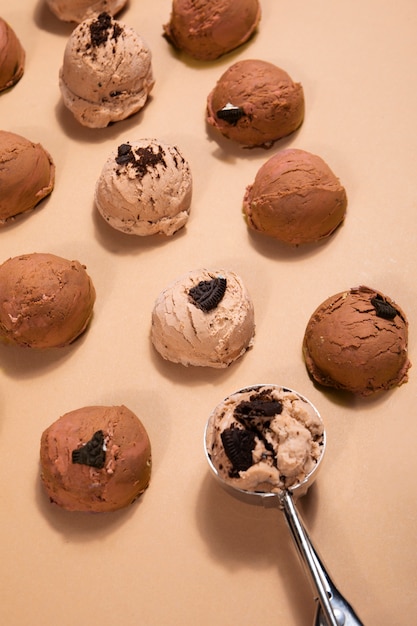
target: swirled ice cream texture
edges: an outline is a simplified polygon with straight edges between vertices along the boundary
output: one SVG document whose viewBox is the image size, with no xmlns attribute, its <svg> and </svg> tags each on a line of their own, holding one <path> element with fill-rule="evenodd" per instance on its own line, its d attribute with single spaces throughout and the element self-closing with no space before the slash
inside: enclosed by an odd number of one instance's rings
<svg viewBox="0 0 417 626">
<path fill-rule="evenodd" d="M 301 483 L 316 467 L 321 458 L 324 448 L 324 429 L 322 421 L 314 407 L 301 396 L 289 389 L 266 385 L 260 385 L 243 389 L 231 395 L 217 406 L 210 417 L 206 432 L 206 449 L 212 464 L 220 478 L 229 485 L 248 492 L 280 493 Z"/>
</svg>

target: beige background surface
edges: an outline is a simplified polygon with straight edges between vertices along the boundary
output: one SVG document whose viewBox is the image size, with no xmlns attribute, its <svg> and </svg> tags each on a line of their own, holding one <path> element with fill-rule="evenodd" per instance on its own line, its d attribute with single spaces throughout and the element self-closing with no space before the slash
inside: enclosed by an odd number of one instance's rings
<svg viewBox="0 0 417 626">
<path fill-rule="evenodd" d="M 94 319 L 86 335 L 68 349 L 43 353 L 0 347 L 0 426 L 1 492 L 0 623 L 9 626 L 63 626 L 89 624 L 139 626 L 280 624 L 298 626 L 313 624 L 314 602 L 280 511 L 243 504 L 223 492 L 209 474 L 203 451 L 203 430 L 210 411 L 226 395 L 243 386 L 263 382 L 283 383 L 307 396 L 320 410 L 328 431 L 327 459 L 316 484 L 300 507 L 311 534 L 341 590 L 354 605 L 366 626 L 401 626 L 415 622 L 417 612 L 416 491 L 417 294 L 416 290 L 417 130 L 417 5 L 414 0 L 262 1 L 263 16 L 258 35 L 248 45 L 214 63 L 197 63 L 174 53 L 161 34 L 170 13 L 169 0 L 133 0 L 119 18 L 142 34 L 152 49 L 156 84 L 150 102 L 140 114 L 104 130 L 89 130 L 78 125 L 61 103 L 57 77 L 70 27 L 57 21 L 39 0 L 0 1 L 0 15 L 12 25 L 27 51 L 26 72 L 19 84 L 0 96 L 0 126 L 44 144 L 56 162 L 56 187 L 49 199 L 31 214 L 0 230 L 1 261 L 21 253 L 47 251 L 85 263 L 98 291 Z M 140 501 L 120 513 L 98 516 L 67 513 L 50 504 L 39 487 L 39 436 L 47 426 L 65 412 L 89 404 L 123 404 L 135 411 L 145 424 L 153 444 L 154 469 L 151 486 Z M 307 374 L 301 356 L 301 341 L 308 318 L 316 306 L 329 295 L 361 283 L 377 288 L 398 302 L 409 316 L 411 369 L 408 385 L 364 402 L 314 387 Z M 199 266 L 231 268 L 242 276 L 255 302 L 257 329 L 254 349 L 227 371 L 192 369 L 163 362 L 149 344 L 150 314 L 155 298 L 168 282 Z M 125 140 L 151 136 L 177 144 L 191 164 L 194 180 L 193 210 L 186 229 L 171 239 L 134 239 L 111 230 L 94 211 L 94 184 L 110 151 Z M 349 205 L 346 223 L 325 245 L 290 250 L 249 234 L 241 214 L 241 197 L 263 162 L 286 145 L 309 150 L 323 157 L 348 189 Z M 216 137 L 204 127 L 205 98 L 223 71 L 235 60 L 258 57 L 279 65 L 304 86 L 307 113 L 301 131 L 267 150 L 246 151 Z"/>
</svg>

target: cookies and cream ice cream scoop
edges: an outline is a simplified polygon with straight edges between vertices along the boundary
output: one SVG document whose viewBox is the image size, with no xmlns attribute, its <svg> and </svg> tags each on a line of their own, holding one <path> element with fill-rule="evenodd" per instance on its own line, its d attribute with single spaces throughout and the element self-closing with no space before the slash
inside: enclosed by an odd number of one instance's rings
<svg viewBox="0 0 417 626">
<path fill-rule="evenodd" d="M 63 63 L 59 73 L 59 84 L 64 103 L 80 124 L 93 128 L 102 128 L 113 122 L 124 120 L 143 108 L 154 85 L 151 52 L 148 46 L 139 34 L 129 26 L 117 21 L 109 13 L 102 13 L 97 16 L 85 20 L 76 27 L 69 38 L 64 52 Z"/>
<path fill-rule="evenodd" d="M 154 347 L 164 359 L 187 366 L 198 366 L 218 368 L 225 368 L 244 355 L 247 350 L 252 347 L 255 331 L 254 308 L 252 300 L 241 278 L 231 270 L 203 268 L 191 271 L 175 280 L 164 289 L 156 299 L 152 313 L 151 338 Z"/>
<path fill-rule="evenodd" d="M 158 234 L 170 236 L 185 226 L 189 216 L 192 194 L 192 178 L 189 164 L 177 147 L 154 139 L 142 139 L 121 144 L 109 156 L 96 183 L 95 202 L 99 212 L 109 225 L 118 230 L 128 234 L 143 236 Z"/>
<path fill-rule="evenodd" d="M 301 560 L 310 579 L 318 604 L 314 626 L 361 626 L 361 622 L 350 605 L 340 593 L 329 576 L 310 539 L 295 505 L 295 499 L 305 494 L 314 480 L 321 465 L 326 445 L 326 434 L 320 414 L 310 401 L 296 391 L 273 384 L 260 384 L 238 390 L 227 397 L 216 406 L 208 420 L 204 435 L 204 448 L 209 466 L 215 477 L 226 490 L 239 498 L 249 502 L 277 505 L 283 511 Z"/>
</svg>

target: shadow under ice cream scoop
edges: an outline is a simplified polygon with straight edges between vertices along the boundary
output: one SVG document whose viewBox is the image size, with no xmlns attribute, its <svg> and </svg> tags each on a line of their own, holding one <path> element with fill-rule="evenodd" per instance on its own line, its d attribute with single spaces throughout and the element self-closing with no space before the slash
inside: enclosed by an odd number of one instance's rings
<svg viewBox="0 0 417 626">
<path fill-rule="evenodd" d="M 303 565 L 312 585 L 318 604 L 314 626 L 361 626 L 361 622 L 350 605 L 340 593 L 329 576 L 313 545 L 295 506 L 295 499 L 305 494 L 315 479 L 321 466 L 326 444 L 326 436 L 322 419 L 316 408 L 302 395 L 290 389 L 274 385 L 263 384 L 241 389 L 226 398 L 216 406 L 209 418 L 204 435 L 204 447 L 209 467 L 216 478 L 228 492 L 247 502 L 277 505 L 284 513 L 290 531 Z"/>
</svg>

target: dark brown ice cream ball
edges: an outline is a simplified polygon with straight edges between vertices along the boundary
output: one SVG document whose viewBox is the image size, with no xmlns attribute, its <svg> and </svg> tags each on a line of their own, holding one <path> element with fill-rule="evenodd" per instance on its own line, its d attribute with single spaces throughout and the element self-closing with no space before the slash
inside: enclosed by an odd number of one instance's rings
<svg viewBox="0 0 417 626">
<path fill-rule="evenodd" d="M 195 59 L 206 61 L 215 59 L 235 49 L 250 39 L 257 27 L 261 17 L 261 8 L 258 0 L 198 0 L 173 0 L 170 21 L 164 27 L 164 33 L 168 41 L 176 48 L 183 51 Z"/>
<path fill-rule="evenodd" d="M 206 121 L 227 138 L 247 147 L 262 147 L 269 148 L 275 141 L 292 133 L 302 124 L 304 117 L 304 93 L 300 83 L 295 83 L 284 70 L 269 62 L 249 59 L 236 62 L 225 71 L 207 98 Z"/>
<path fill-rule="evenodd" d="M 47 428 L 41 436 L 40 453 L 41 475 L 42 483 L 51 501 L 68 511 L 101 512 L 114 511 L 127 506 L 139 497 L 149 485 L 152 464 L 150 440 L 143 424 L 131 410 L 123 406 L 89 406 L 71 411 L 62 416 Z"/>
<path fill-rule="evenodd" d="M 13 29 L 5 20 L 0 17 L 0 92 L 14 86 L 20 79 L 23 76 L 25 63 L 25 52 L 21 43 Z"/>
<path fill-rule="evenodd" d="M 66 259 L 49 253 L 31 253 L 8 259 L 0 267 L 0 342 L 38 349 L 61 347 L 70 344 L 85 331 L 92 317 L 96 294 L 92 281 L 83 265 L 79 261 Z"/>
<path fill-rule="evenodd" d="M 277 153 L 261 166 L 257 173 L 253 184 L 247 187 L 243 203 L 243 210 L 248 227 L 252 230 L 269 236 L 288 244 L 296 245 L 314 242 L 329 237 L 344 219 L 347 205 L 347 196 L 344 188 L 327 164 L 318 156 L 299 149 L 287 149 Z"/>
<path fill-rule="evenodd" d="M 361 286 L 334 295 L 325 300 L 313 313 L 308 322 L 303 341 L 303 353 L 307 369 L 312 378 L 319 384 L 365 396 L 401 385 L 408 381 L 408 371 L 411 366 L 408 356 L 408 321 L 402 309 L 388 297 L 376 290 L 365 286 Z"/>
<path fill-rule="evenodd" d="M 55 184 L 55 166 L 51 156 L 40 143 L 35 143 L 15 133 L 0 130 L 0 226 L 5 225 L 17 215 L 30 211 L 52 192 Z"/>
</svg>

